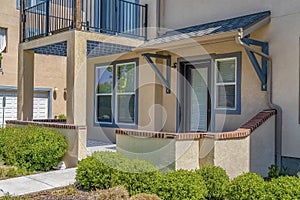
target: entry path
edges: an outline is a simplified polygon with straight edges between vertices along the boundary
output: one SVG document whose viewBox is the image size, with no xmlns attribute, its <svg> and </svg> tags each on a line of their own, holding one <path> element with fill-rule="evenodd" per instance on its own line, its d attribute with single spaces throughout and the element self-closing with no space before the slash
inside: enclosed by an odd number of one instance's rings
<svg viewBox="0 0 300 200">
<path fill-rule="evenodd" d="M 16 196 L 47 190 L 67 186 L 75 183 L 76 168 L 69 168 L 71 169 L 60 170 L 31 175 L 3 180 L 0 180 L 0 197 L 6 195 Z M 87 145 L 87 154 L 90 155 L 95 152 L 100 151 L 109 151 L 116 152 L 116 145 L 107 143 L 101 141 L 93 140 L 88 140 Z"/>
<path fill-rule="evenodd" d="M 76 182 L 75 181 L 76 168 L 69 168 L 71 169 L 60 170 L 48 172 L 37 174 L 20 177 L 3 180 L 0 180 L 0 196 L 8 195 L 15 196 L 27 194 L 55 188 L 67 186 Z"/>
</svg>

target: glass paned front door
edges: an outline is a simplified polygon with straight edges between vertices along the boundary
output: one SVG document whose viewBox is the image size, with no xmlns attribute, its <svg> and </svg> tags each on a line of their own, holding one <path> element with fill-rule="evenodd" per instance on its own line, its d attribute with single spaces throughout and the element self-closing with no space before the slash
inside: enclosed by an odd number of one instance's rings
<svg viewBox="0 0 300 200">
<path fill-rule="evenodd" d="M 191 73 L 190 82 L 191 86 L 190 99 L 190 118 L 189 123 L 190 131 L 207 131 L 207 119 L 208 115 L 207 112 L 208 104 L 207 106 L 208 98 L 207 86 L 208 80 L 208 68 L 192 68 L 190 69 Z"/>
<path fill-rule="evenodd" d="M 180 122 L 180 131 L 185 132 L 206 132 L 209 130 L 211 114 L 211 102 L 209 90 L 210 82 L 210 68 L 211 64 L 210 60 L 206 60 L 193 63 L 185 63 L 181 65 L 182 70 L 180 70 L 184 80 L 181 83 L 181 96 L 182 94 L 180 105 L 181 109 Z"/>
</svg>

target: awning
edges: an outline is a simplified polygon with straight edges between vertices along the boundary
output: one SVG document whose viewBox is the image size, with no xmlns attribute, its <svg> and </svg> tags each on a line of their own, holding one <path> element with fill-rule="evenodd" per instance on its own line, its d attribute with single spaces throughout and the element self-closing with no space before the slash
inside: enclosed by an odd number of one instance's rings
<svg viewBox="0 0 300 200">
<path fill-rule="evenodd" d="M 222 35 L 227 36 L 225 35 L 231 32 L 236 34 L 238 30 L 243 29 L 244 35 L 249 34 L 264 25 L 270 22 L 270 18 L 271 12 L 270 11 L 266 11 L 243 16 L 213 22 L 194 26 L 184 28 L 172 31 L 170 31 L 163 35 L 159 37 L 152 40 L 146 42 L 142 45 L 133 50 L 140 50 L 150 48 L 155 48 L 156 46 L 160 46 L 164 44 L 169 45 L 177 41 L 200 38 L 205 36 Z"/>
</svg>

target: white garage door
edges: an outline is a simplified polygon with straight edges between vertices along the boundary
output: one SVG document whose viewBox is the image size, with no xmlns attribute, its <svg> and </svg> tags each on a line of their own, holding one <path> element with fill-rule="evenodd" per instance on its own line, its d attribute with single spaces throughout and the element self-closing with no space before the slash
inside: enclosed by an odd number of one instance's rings
<svg viewBox="0 0 300 200">
<path fill-rule="evenodd" d="M 17 92 L 15 91 L 0 91 L 0 123 L 2 127 L 3 117 L 3 100 L 2 102 L 4 95 L 6 98 L 6 106 L 4 110 L 4 121 L 9 120 L 13 120 L 17 119 Z M 48 117 L 48 97 L 49 93 L 47 92 L 35 92 L 34 97 L 34 105 L 33 118 L 36 119 L 47 119 Z"/>
</svg>

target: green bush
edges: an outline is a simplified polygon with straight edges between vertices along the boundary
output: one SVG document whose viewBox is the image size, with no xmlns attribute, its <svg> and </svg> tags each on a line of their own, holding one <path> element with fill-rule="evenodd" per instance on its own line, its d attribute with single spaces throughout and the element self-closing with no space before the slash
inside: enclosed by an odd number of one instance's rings
<svg viewBox="0 0 300 200">
<path fill-rule="evenodd" d="M 65 138 L 59 133 L 51 129 L 42 127 L 33 126 L 29 126 L 24 128 L 7 127 L 1 131 L 0 136 L 0 147 L 1 157 L 5 162 L 6 165 L 13 165 L 31 171 L 42 170 L 46 171 L 50 170 L 52 166 L 56 166 L 61 160 L 67 149 L 67 143 Z"/>
<path fill-rule="evenodd" d="M 291 200 L 300 199 L 300 181 L 297 177 L 287 176 L 280 176 L 280 177 L 272 179 L 271 181 L 266 183 L 266 190 L 268 195 L 268 199 L 277 200 L 283 200 L 281 199 L 287 200 Z"/>
<path fill-rule="evenodd" d="M 76 181 L 78 182 L 80 186 L 87 190 L 98 189 L 107 189 L 112 187 L 121 185 L 125 186 L 131 195 L 142 193 L 152 193 L 154 184 L 160 180 L 161 176 L 160 172 L 151 164 L 149 162 L 138 160 L 131 160 L 125 157 L 121 153 L 107 152 L 96 152 L 91 156 L 83 160 L 78 164 L 77 169 Z"/>
<path fill-rule="evenodd" d="M 226 195 L 226 191 L 229 183 L 229 178 L 225 170 L 220 167 L 214 166 L 206 166 L 196 171 L 203 179 L 205 182 L 208 192 L 208 198 L 219 199 L 224 199 Z"/>
<path fill-rule="evenodd" d="M 207 191 L 205 183 L 201 176 L 193 171 L 181 170 L 177 170 L 179 171 L 171 171 L 167 173 L 163 176 L 163 178 L 159 183 L 156 188 L 156 194 L 161 198 L 165 200 L 196 200 L 205 199 L 208 195 L 208 191 Z"/>
<path fill-rule="evenodd" d="M 260 175 L 253 173 L 250 172 L 243 174 L 233 179 L 229 184 L 229 186 L 227 192 L 227 198 L 231 200 L 250 200 L 265 199 L 266 197 L 266 193 L 264 188 L 265 184 L 264 180 L 263 179 Z"/>
</svg>

